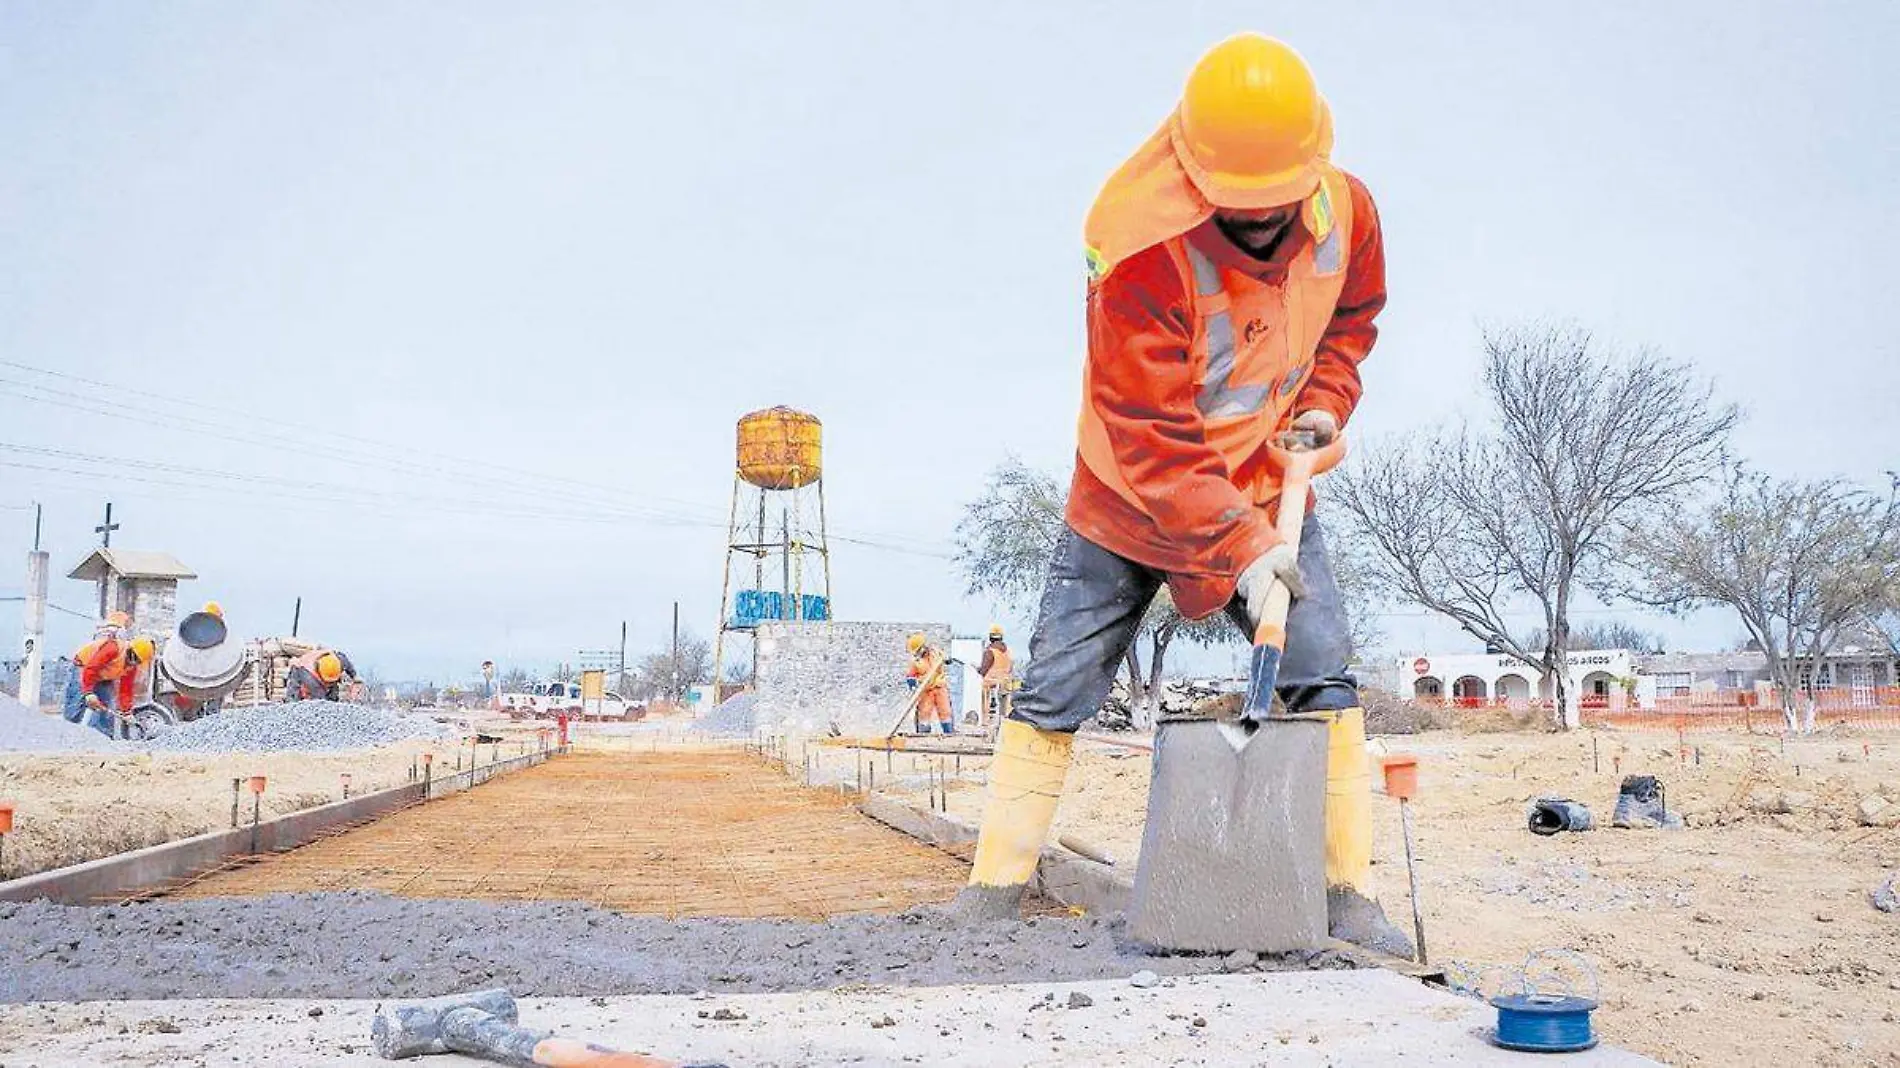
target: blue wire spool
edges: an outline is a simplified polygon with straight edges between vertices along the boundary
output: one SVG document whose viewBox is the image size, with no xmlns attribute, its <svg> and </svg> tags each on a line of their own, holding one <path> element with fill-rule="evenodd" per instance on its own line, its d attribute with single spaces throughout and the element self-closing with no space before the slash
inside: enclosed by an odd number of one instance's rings
<svg viewBox="0 0 1900 1068">
<path fill-rule="evenodd" d="M 1590 1014 L 1599 1004 L 1593 999 L 1572 995 L 1559 996 L 1550 994 L 1520 993 L 1491 998 L 1490 1002 L 1498 1011 L 1497 1025 L 1491 1041 L 1499 1047 L 1516 1051 L 1542 1053 L 1576 1052 L 1590 1049 L 1597 1045 Z"/>
</svg>

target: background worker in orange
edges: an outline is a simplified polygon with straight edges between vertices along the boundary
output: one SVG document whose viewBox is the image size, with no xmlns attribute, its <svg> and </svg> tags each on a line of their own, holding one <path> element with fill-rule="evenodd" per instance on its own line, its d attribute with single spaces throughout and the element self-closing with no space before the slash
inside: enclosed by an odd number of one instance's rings
<svg viewBox="0 0 1900 1068">
<path fill-rule="evenodd" d="M 923 633 L 912 633 L 906 641 L 912 659 L 907 671 L 907 684 L 910 688 L 923 690 L 916 700 L 916 719 L 919 733 L 928 734 L 933 723 L 939 724 L 945 735 L 954 733 L 944 654 L 929 643 Z"/>
<path fill-rule="evenodd" d="M 981 680 L 980 699 L 978 708 L 979 722 L 986 732 L 991 726 L 992 702 L 998 699 L 999 693 L 1010 678 L 1013 668 L 1013 657 L 1004 639 L 1004 629 L 999 625 L 991 625 L 988 640 L 977 668 Z"/>
<path fill-rule="evenodd" d="M 155 643 L 149 637 L 125 638 L 115 628 L 110 633 L 87 643 L 75 652 L 64 701 L 63 716 L 73 723 L 83 722 L 114 738 L 119 718 L 131 711 L 135 700 L 137 675 L 141 666 L 150 664 L 155 654 Z"/>
<path fill-rule="evenodd" d="M 285 701 L 314 700 L 340 700 L 342 680 L 346 677 L 353 681 L 357 678 L 353 665 L 345 654 L 335 650 L 313 649 L 295 659 L 286 675 Z"/>
<path fill-rule="evenodd" d="M 1358 688 L 1345 667 L 1351 644 L 1323 538 L 1309 513 L 1297 556 L 1276 534 L 1271 519 L 1280 479 L 1264 446 L 1288 430 L 1307 431 L 1321 445 L 1336 436 L 1361 396 L 1359 365 L 1375 342 L 1374 320 L 1385 303 L 1383 249 L 1377 212 L 1363 183 L 1331 164 L 1332 116 L 1303 59 L 1284 43 L 1246 33 L 1218 44 L 1193 68 L 1174 114 L 1107 181 L 1086 221 L 1088 351 L 1076 465 L 1065 515 L 1068 528 L 1054 554 L 1024 681 L 1000 733 L 971 881 L 959 904 L 981 916 L 1013 913 L 1048 832 L 1078 726 L 1099 708 L 1156 589 L 1166 581 L 1182 614 L 1195 619 L 1224 609 L 1250 637 L 1272 589 L 1283 582 L 1295 597 L 1279 679 L 1281 696 L 1293 711 L 1333 711 L 1337 768 L 1329 768 L 1327 868 L 1334 935 L 1399 953 L 1410 946 L 1366 894 L 1370 860 L 1370 798 Z"/>
</svg>

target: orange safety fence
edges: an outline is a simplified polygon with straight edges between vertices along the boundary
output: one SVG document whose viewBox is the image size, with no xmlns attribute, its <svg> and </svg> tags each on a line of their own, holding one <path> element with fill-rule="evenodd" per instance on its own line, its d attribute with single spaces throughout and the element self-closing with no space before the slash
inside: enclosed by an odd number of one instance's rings
<svg viewBox="0 0 1900 1068">
<path fill-rule="evenodd" d="M 1722 690 L 1656 697 L 1651 707 L 1641 707 L 1634 698 L 1622 693 L 1583 696 L 1579 702 L 1583 725 L 1659 731 L 1718 730 L 1777 733 L 1785 728 L 1784 716 L 1778 703 L 1762 704 L 1753 690 Z M 1900 729 L 1900 686 L 1834 687 L 1813 690 L 1816 729 L 1840 725 L 1873 729 Z M 1447 697 L 1438 700 L 1443 706 L 1462 709 L 1497 708 L 1516 710 L 1550 710 L 1550 702 L 1544 699 Z M 1797 714 L 1804 714 L 1805 695 L 1797 699 Z"/>
</svg>

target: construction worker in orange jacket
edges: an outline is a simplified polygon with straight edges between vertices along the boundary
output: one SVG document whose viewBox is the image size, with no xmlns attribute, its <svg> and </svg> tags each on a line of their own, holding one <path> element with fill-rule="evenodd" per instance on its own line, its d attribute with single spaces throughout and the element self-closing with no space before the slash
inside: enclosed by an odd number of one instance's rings
<svg viewBox="0 0 1900 1068">
<path fill-rule="evenodd" d="M 1380 223 L 1366 186 L 1331 163 L 1332 119 L 1306 63 L 1289 45 L 1247 33 L 1215 46 L 1193 67 L 1175 112 L 1106 182 L 1086 222 L 1088 352 L 1075 472 L 1021 691 L 1001 730 L 965 910 L 988 916 L 1012 913 L 1048 834 L 1078 726 L 1098 710 L 1154 592 L 1166 581 L 1182 614 L 1195 619 L 1223 610 L 1251 637 L 1271 592 L 1283 584 L 1294 597 L 1279 678 L 1280 695 L 1294 712 L 1333 712 L 1333 754 L 1327 801 L 1329 905 L 1334 935 L 1398 953 L 1410 944 L 1369 897 L 1370 784 L 1346 621 L 1321 534 L 1309 512 L 1297 554 L 1277 536 L 1272 522 L 1280 478 L 1266 445 L 1293 429 L 1324 445 L 1340 433 L 1361 394 L 1358 366 L 1372 346 L 1385 294 Z"/>
<path fill-rule="evenodd" d="M 114 634 L 87 642 L 73 656 L 62 712 L 67 721 L 86 724 L 112 737 L 122 736 L 117 729 L 122 718 L 130 714 L 136 698 L 136 678 L 141 665 L 149 665 L 155 657 L 155 644 L 151 638 L 143 636 L 129 639 Z"/>
<path fill-rule="evenodd" d="M 979 721 L 986 732 L 992 725 L 990 720 L 993 704 L 1000 710 L 999 698 L 1004 694 L 1013 669 L 1013 657 L 1004 639 L 1004 629 L 999 625 L 992 625 L 989 630 L 988 639 L 978 665 L 978 671 L 981 681 L 979 710 Z"/>
<path fill-rule="evenodd" d="M 357 678 L 353 665 L 344 653 L 328 649 L 313 649 L 295 659 L 287 673 L 285 701 L 316 700 L 336 701 L 340 699 L 342 680 L 346 677 L 353 681 Z"/>
<path fill-rule="evenodd" d="M 926 636 L 920 632 L 911 634 L 906 642 L 911 659 L 907 672 L 907 686 L 914 690 L 922 689 L 916 700 L 916 720 L 919 733 L 928 734 L 933 723 L 940 725 L 943 734 L 949 735 L 955 732 L 949 696 L 945 655 L 927 642 Z"/>
</svg>

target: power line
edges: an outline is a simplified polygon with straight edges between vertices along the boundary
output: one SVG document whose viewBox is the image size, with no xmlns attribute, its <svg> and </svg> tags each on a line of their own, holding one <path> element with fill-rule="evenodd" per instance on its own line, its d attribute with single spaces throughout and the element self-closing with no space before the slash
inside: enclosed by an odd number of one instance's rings
<svg viewBox="0 0 1900 1068">
<path fill-rule="evenodd" d="M 635 492 L 624 488 L 483 461 L 473 461 L 453 455 L 343 432 L 334 429 L 273 418 L 272 425 L 296 429 L 323 437 L 356 442 L 404 455 L 422 455 L 460 465 L 479 467 L 485 479 L 498 471 L 527 477 L 542 482 L 559 482 L 592 490 L 623 494 Z M 0 359 L 0 366 L 121 392 L 127 387 L 74 374 L 41 368 L 11 360 Z M 141 390 L 141 396 L 207 411 L 236 415 L 254 422 L 260 419 L 254 412 Z M 717 512 L 716 506 L 707 502 L 670 498 L 655 494 L 641 493 L 642 497 L 699 510 Z M 87 400 L 86 396 L 61 392 L 68 396 Z M 30 388 L 47 389 L 26 383 Z"/>
<path fill-rule="evenodd" d="M 550 498 L 567 504 L 600 505 L 596 496 L 549 488 L 541 482 L 559 482 L 626 497 L 636 497 L 684 506 L 700 514 L 688 515 L 633 503 L 613 504 L 618 514 L 629 518 L 682 526 L 724 527 L 717 519 L 725 511 L 704 503 L 638 493 L 627 489 L 472 460 L 312 427 L 308 432 L 366 443 L 380 449 L 435 457 L 461 466 L 479 468 L 481 473 L 471 474 L 326 444 L 301 441 L 280 435 L 236 433 L 224 425 L 171 413 L 138 413 L 99 405 L 94 397 L 34 383 L 0 378 L 0 384 L 48 395 L 15 394 L 21 400 L 56 405 L 97 415 L 250 444 L 319 456 L 371 469 L 449 479 L 493 490 L 499 487 Z M 880 550 L 941 559 L 955 558 L 923 538 L 887 533 L 878 539 L 833 532 L 832 539 Z M 1 359 L 0 365 L 109 390 L 123 391 L 127 388 L 99 380 Z M 210 411 L 230 412 L 248 420 L 260 418 L 252 413 L 139 390 L 142 396 Z M 81 455 L 68 457 L 87 462 L 108 462 L 177 473 L 194 470 L 182 466 Z M 194 469 L 210 477 L 254 481 L 273 477 Z M 331 492 L 374 493 L 333 484 L 309 483 Z M 537 481 L 525 484 L 520 478 L 496 477 L 494 471 L 511 472 Z M 66 474 L 87 475 L 92 473 L 66 470 Z M 39 468 L 52 474 L 62 469 Z M 296 480 L 276 479 L 282 485 Z"/>
</svg>

